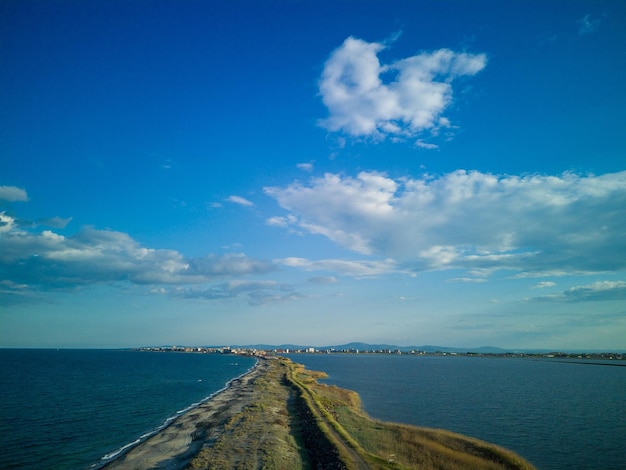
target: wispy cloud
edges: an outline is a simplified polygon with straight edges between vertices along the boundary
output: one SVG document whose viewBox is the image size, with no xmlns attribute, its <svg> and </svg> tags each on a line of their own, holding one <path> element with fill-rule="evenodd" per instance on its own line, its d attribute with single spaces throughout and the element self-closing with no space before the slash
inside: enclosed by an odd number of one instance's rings
<svg viewBox="0 0 626 470">
<path fill-rule="evenodd" d="M 486 282 L 486 278 L 478 278 L 462 277 L 458 277 L 456 278 L 451 278 L 446 281 L 448 282 L 452 282 L 471 283 L 481 283 Z"/>
<path fill-rule="evenodd" d="M 426 142 L 421 139 L 419 139 L 415 142 L 416 147 L 424 149 L 431 150 L 438 149 L 439 147 L 438 145 L 431 143 Z"/>
<path fill-rule="evenodd" d="M 420 300 L 419 297 L 411 296 L 399 296 L 394 298 L 398 299 L 397 300 L 405 302 L 410 301 L 415 301 Z"/>
<path fill-rule="evenodd" d="M 58 216 L 53 217 L 41 218 L 34 221 L 26 219 L 15 219 L 11 217 L 3 215 L 3 212 L 0 216 L 0 226 L 9 223 L 8 219 L 11 218 L 11 225 L 23 229 L 31 229 L 40 226 L 45 226 L 60 229 L 65 228 L 72 219 L 71 217 L 67 218 L 58 217 Z"/>
<path fill-rule="evenodd" d="M 425 52 L 385 65 L 380 63 L 378 53 L 388 46 L 381 43 L 371 43 L 349 36 L 341 46 L 332 53 L 325 65 L 319 84 L 320 95 L 329 112 L 329 117 L 319 122 L 322 126 L 331 131 L 341 131 L 349 136 L 383 138 L 390 136 L 412 137 L 425 130 L 437 132 L 442 114 L 451 103 L 453 95 L 452 83 L 457 77 L 474 75 L 486 67 L 487 59 L 485 54 L 458 53 L 448 49 L 442 49 L 432 52 Z"/>
<path fill-rule="evenodd" d="M 308 279 L 308 283 L 309 282 L 316 284 L 333 284 L 337 282 L 337 279 L 333 276 L 317 276 L 319 277 L 315 277 Z"/>
<path fill-rule="evenodd" d="M 25 202 L 29 200 L 28 196 L 25 190 L 14 186 L 0 186 L 0 200 L 12 202 L 16 202 L 18 201 Z"/>
<path fill-rule="evenodd" d="M 557 284 L 555 282 L 549 281 L 544 281 L 540 282 L 532 288 L 542 289 L 545 288 L 553 287 Z"/>
<path fill-rule="evenodd" d="M 291 257 L 287 258 L 273 260 L 275 264 L 302 269 L 306 271 L 327 271 L 334 272 L 349 276 L 358 277 L 368 277 L 377 276 L 394 272 L 398 272 L 399 268 L 396 262 L 390 259 L 382 260 L 348 260 L 336 259 L 314 260 L 296 257 Z"/>
<path fill-rule="evenodd" d="M 332 174 L 313 178 L 305 185 L 297 181 L 285 187 L 265 188 L 265 192 L 290 214 L 281 220 L 285 226 L 324 236 L 340 245 L 356 252 L 396 260 L 397 266 L 416 271 L 435 269 L 463 268 L 473 272 L 491 272 L 498 269 L 517 270 L 519 276 L 604 272 L 614 272 L 626 269 L 626 220 L 623 209 L 626 205 L 626 172 L 582 176 L 570 173 L 555 176 L 537 175 L 511 176 L 461 170 L 435 177 L 426 176 L 418 179 L 407 177 L 394 179 L 377 172 L 363 172 L 354 177 Z"/>
<path fill-rule="evenodd" d="M 266 219 L 265 223 L 269 226 L 284 227 L 288 227 L 296 222 L 298 220 L 293 215 L 289 215 L 285 217 L 280 216 L 276 216 Z"/>
<path fill-rule="evenodd" d="M 248 207 L 250 207 L 254 206 L 254 203 L 240 196 L 234 195 L 232 195 L 227 198 L 227 201 L 236 204 Z"/>
<path fill-rule="evenodd" d="M 72 219 L 71 217 L 67 218 L 64 218 L 56 216 L 55 217 L 45 218 L 38 219 L 37 223 L 43 225 L 54 228 L 60 229 L 66 227 Z"/>
<path fill-rule="evenodd" d="M 556 294 L 537 297 L 530 300 L 539 301 L 566 302 L 597 301 L 605 301 L 626 300 L 626 281 L 599 281 L 588 285 L 577 286 Z"/>
<path fill-rule="evenodd" d="M 174 297 L 190 299 L 215 300 L 233 299 L 242 297 L 246 298 L 250 305 L 265 305 L 271 303 L 290 300 L 297 300 L 303 297 L 300 293 L 294 292 L 292 287 L 272 280 L 261 281 L 233 280 L 208 287 L 176 287 L 168 290 L 164 289 L 162 293 L 170 295 Z"/>
<path fill-rule="evenodd" d="M 296 165 L 297 167 L 298 168 L 304 171 L 309 172 L 313 171 L 314 167 L 315 166 L 311 163 L 305 163 L 300 163 Z"/>
<path fill-rule="evenodd" d="M 581 36 L 589 34 L 595 32 L 598 28 L 600 24 L 600 19 L 594 19 L 588 14 L 581 18 L 578 22 L 579 29 L 578 30 L 578 34 Z"/>
</svg>

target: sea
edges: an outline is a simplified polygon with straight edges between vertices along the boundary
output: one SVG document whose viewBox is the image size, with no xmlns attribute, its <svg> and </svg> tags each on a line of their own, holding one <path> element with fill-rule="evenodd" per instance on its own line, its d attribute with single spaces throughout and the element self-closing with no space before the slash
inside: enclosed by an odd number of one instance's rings
<svg viewBox="0 0 626 470">
<path fill-rule="evenodd" d="M 100 350 L 0 349 L 0 469 L 72 470 L 97 469 L 129 448 L 161 429 L 179 415 L 204 401 L 225 387 L 229 381 L 247 372 L 256 363 L 254 358 L 220 354 Z"/>
<path fill-rule="evenodd" d="M 312 370 L 325 371 L 329 377 L 321 381 L 359 392 L 364 410 L 372 417 L 382 420 L 443 429 L 475 437 L 513 450 L 541 470 L 581 469 L 598 470 L 626 470 L 626 361 L 567 360 L 496 357 L 384 355 L 358 354 L 296 354 L 288 357 Z"/>
<path fill-rule="evenodd" d="M 341 355 L 300 354 L 288 356 L 310 369 L 324 371 L 330 376 L 322 381 L 360 393 L 364 408 L 372 417 L 384 420 L 445 429 L 486 440 L 517 452 L 540 469 L 626 469 L 626 369 L 624 362 L 534 360 L 530 359 L 451 356 Z M 247 372 L 256 363 L 254 358 L 229 355 L 188 353 L 97 350 L 0 350 L 0 469 L 96 469 L 168 424 L 173 419 L 223 389 L 229 381 Z"/>
</svg>

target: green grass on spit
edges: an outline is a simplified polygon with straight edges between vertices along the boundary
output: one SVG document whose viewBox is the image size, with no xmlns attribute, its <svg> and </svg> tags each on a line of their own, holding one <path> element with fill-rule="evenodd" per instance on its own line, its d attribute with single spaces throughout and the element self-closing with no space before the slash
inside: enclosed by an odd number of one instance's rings
<svg viewBox="0 0 626 470">
<path fill-rule="evenodd" d="M 186 468 L 194 470 L 207 469 L 350 469 L 456 469 L 460 470 L 533 469 L 531 465 L 513 452 L 479 440 L 446 431 L 385 422 L 372 419 L 362 410 L 359 396 L 355 392 L 318 383 L 319 378 L 325 377 L 325 373 L 310 371 L 286 358 L 270 358 L 267 372 L 256 379 L 251 387 L 252 399 L 249 405 L 229 419 L 215 440 L 206 442 L 201 450 Z"/>
</svg>

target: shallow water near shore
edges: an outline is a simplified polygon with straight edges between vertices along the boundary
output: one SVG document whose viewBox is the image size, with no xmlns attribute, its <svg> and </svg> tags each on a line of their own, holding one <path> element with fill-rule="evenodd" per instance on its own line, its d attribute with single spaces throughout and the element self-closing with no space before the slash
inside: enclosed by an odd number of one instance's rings
<svg viewBox="0 0 626 470">
<path fill-rule="evenodd" d="M 322 382 L 357 391 L 361 397 L 364 409 L 373 417 L 383 420 L 444 429 L 479 438 L 505 447 L 521 455 L 541 470 L 570 468 L 575 469 L 624 469 L 626 461 L 624 438 L 626 434 L 626 367 L 601 366 L 599 362 L 588 364 L 508 358 L 366 355 L 319 355 L 295 354 L 288 357 L 294 361 L 305 365 L 308 369 L 325 371 L 330 377 Z"/>
<path fill-rule="evenodd" d="M 112 457 L 125 446 L 147 436 L 190 407 L 202 401 L 224 387 L 228 381 L 244 373 L 254 365 L 254 358 L 215 354 L 147 353 L 131 351 L 87 350 L 0 350 L 0 384 L 3 398 L 0 402 L 0 466 L 4 469 L 86 469 L 96 467 L 103 462 L 102 457 Z"/>
</svg>

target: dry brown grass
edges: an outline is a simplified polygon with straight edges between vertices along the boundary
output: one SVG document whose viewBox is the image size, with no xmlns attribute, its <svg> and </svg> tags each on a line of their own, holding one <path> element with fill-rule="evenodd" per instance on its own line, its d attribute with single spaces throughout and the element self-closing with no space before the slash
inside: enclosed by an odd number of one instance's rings
<svg viewBox="0 0 626 470">
<path fill-rule="evenodd" d="M 500 447 L 476 439 L 446 431 L 378 421 L 370 418 L 361 408 L 360 397 L 355 392 L 321 384 L 310 383 L 308 386 L 314 391 L 317 400 L 336 421 L 338 426 L 357 443 L 354 447 L 361 452 L 372 468 L 403 468 L 467 470 L 516 469 L 532 469 L 533 467 L 516 454 Z"/>
<path fill-rule="evenodd" d="M 253 387 L 254 400 L 225 424 L 223 431 L 215 441 L 207 444 L 187 468 L 195 470 L 206 469 L 275 469 L 344 468 L 452 470 L 532 469 L 533 467 L 514 453 L 482 441 L 445 431 L 377 421 L 372 419 L 362 410 L 360 397 L 355 392 L 318 383 L 317 379 L 327 376 L 323 373 L 310 371 L 286 359 L 273 359 L 267 373 L 256 380 Z"/>
<path fill-rule="evenodd" d="M 228 470 L 232 469 L 251 470 L 260 469 L 277 470 L 308 469 L 308 459 L 300 442 L 302 432 L 298 427 L 298 423 L 293 420 L 289 408 L 293 399 L 291 390 L 283 385 L 284 370 L 280 367 L 271 367 L 266 374 L 255 381 L 253 389 L 254 401 L 229 420 L 217 440 L 207 444 L 186 468 L 197 470 L 201 469 Z"/>
</svg>

